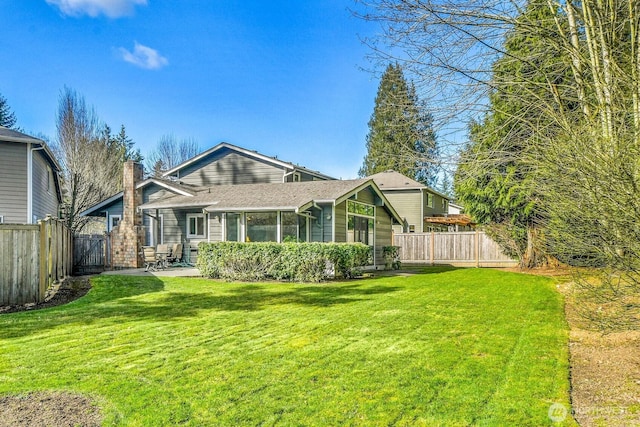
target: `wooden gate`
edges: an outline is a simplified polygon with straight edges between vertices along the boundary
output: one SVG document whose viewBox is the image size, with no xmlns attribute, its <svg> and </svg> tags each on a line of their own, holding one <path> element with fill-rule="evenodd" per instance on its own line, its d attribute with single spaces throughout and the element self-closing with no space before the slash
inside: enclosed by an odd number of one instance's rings
<svg viewBox="0 0 640 427">
<path fill-rule="evenodd" d="M 109 246 L 110 240 L 108 234 L 93 234 L 89 235 L 81 234 L 74 237 L 74 260 L 73 265 L 75 274 L 84 274 L 95 273 L 103 271 L 111 264 Z"/>
</svg>

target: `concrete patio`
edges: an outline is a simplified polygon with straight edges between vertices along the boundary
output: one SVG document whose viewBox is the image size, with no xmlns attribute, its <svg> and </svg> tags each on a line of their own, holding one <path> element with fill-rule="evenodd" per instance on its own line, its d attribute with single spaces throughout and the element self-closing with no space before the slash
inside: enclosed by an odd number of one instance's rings
<svg viewBox="0 0 640 427">
<path fill-rule="evenodd" d="M 170 267 L 154 271 L 148 271 L 143 268 L 132 268 L 111 270 L 102 272 L 103 275 L 121 275 L 144 276 L 171 277 L 202 277 L 198 269 L 194 267 Z"/>
</svg>

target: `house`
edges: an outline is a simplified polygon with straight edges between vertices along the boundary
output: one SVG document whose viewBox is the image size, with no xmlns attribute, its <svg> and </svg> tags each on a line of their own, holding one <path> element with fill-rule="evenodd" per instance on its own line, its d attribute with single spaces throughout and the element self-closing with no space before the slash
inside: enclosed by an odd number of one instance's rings
<svg viewBox="0 0 640 427">
<path fill-rule="evenodd" d="M 61 185 L 59 174 L 61 169 L 50 149 L 44 141 L 15 130 L 0 126 L 0 223 L 34 224 L 48 215 L 58 218 L 62 197 Z"/>
<path fill-rule="evenodd" d="M 448 214 L 451 215 L 460 215 L 464 213 L 464 207 L 460 205 L 450 202 L 449 205 Z"/>
<path fill-rule="evenodd" d="M 221 143 L 166 172 L 160 177 L 151 177 L 142 181 L 141 176 L 136 178 L 136 190 L 142 191 L 142 202 L 174 195 L 194 195 L 198 189 L 219 185 L 232 185 L 256 183 L 275 183 L 334 179 L 326 175 L 246 149 L 227 143 Z M 184 219 L 171 213 L 165 217 L 165 213 L 161 213 L 158 217 L 145 216 L 142 221 L 146 231 L 145 242 L 153 246 L 163 242 L 167 239 L 177 239 L 185 226 Z M 79 215 L 105 218 L 105 231 L 110 232 L 123 218 L 123 208 L 124 192 L 120 192 L 100 202 L 84 211 Z"/>
<path fill-rule="evenodd" d="M 412 232 L 447 231 L 447 227 L 439 223 L 429 222 L 427 218 L 444 217 L 448 214 L 449 204 L 449 198 L 421 183 L 407 177 L 395 171 L 391 170 L 375 174 L 369 177 L 374 180 L 385 196 L 403 219 L 403 223 L 393 226 L 395 233 Z"/>
<path fill-rule="evenodd" d="M 160 178 L 150 178 L 143 180 L 141 166 L 130 162 L 125 165 L 124 191 L 88 209 L 83 215 L 101 216 L 107 219 L 107 225 L 112 231 L 115 265 L 134 266 L 129 260 L 136 255 L 129 248 L 139 245 L 155 245 L 159 243 L 183 243 L 186 251 L 184 257 L 193 261 L 198 243 L 221 241 L 257 241 L 362 242 L 374 247 L 374 264 L 382 264 L 382 247 L 391 244 L 391 226 L 402 220 L 372 179 L 338 180 L 311 170 L 226 143 L 222 143 L 167 172 Z M 120 236 L 126 228 L 133 230 L 125 236 Z"/>
</svg>

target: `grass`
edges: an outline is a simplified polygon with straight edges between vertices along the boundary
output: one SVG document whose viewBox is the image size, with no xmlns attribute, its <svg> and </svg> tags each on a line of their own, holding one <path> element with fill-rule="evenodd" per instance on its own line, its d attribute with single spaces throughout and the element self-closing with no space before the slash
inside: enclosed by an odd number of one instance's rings
<svg viewBox="0 0 640 427">
<path fill-rule="evenodd" d="M 66 390 L 88 394 L 103 408 L 106 425 L 158 426 L 163 425 L 502 425 L 536 426 L 552 424 L 546 411 L 554 401 L 569 406 L 567 330 L 563 315 L 563 302 L 550 279 L 493 270 L 427 268 L 424 274 L 312 285 L 271 283 L 265 284 L 225 283 L 202 279 L 110 276 L 96 276 L 90 294 L 68 305 L 45 310 L 0 316 L 0 394 L 15 394 L 37 390 Z"/>
</svg>

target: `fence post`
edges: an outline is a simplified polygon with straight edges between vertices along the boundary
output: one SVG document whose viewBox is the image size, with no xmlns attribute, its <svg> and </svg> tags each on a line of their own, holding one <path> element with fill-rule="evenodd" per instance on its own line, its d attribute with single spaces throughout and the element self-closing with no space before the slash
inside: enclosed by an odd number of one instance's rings
<svg viewBox="0 0 640 427">
<path fill-rule="evenodd" d="M 40 265 L 39 268 L 39 301 L 43 298 L 46 291 L 48 280 L 48 258 L 49 258 L 47 241 L 48 237 L 47 228 L 47 224 L 46 220 L 38 220 L 39 226 L 40 241 L 39 260 Z"/>
<path fill-rule="evenodd" d="M 480 266 L 480 259 L 479 246 L 480 248 L 479 241 L 479 232 L 476 228 L 475 233 L 475 254 L 476 268 L 479 268 Z"/>
<path fill-rule="evenodd" d="M 431 266 L 434 266 L 435 264 L 434 258 L 435 246 L 435 232 L 433 231 L 431 232 L 430 245 L 430 262 Z"/>
</svg>

